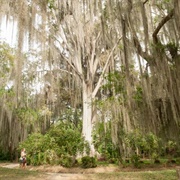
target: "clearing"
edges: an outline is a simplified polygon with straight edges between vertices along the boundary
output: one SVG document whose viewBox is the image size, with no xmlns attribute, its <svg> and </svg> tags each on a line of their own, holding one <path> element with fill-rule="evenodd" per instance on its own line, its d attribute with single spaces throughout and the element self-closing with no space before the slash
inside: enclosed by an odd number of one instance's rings
<svg viewBox="0 0 180 180">
<path fill-rule="evenodd" d="M 45 165 L 41 166 L 27 166 L 26 170 L 23 170 L 19 168 L 19 164 L 15 163 L 1 163 L 0 166 L 8 169 L 19 170 L 21 171 L 17 173 L 12 177 L 16 178 L 15 177 L 25 180 L 146 180 L 150 179 L 159 180 L 175 180 L 179 179 L 177 177 L 176 170 L 179 166 L 172 166 L 164 167 L 166 166 L 151 167 L 139 169 L 130 167 L 124 168 L 113 165 L 103 166 L 99 166 L 95 168 L 84 169 L 79 167 L 73 168 L 65 168 L 61 166 L 56 165 L 56 166 Z M 29 173 L 27 172 L 40 172 L 39 174 L 35 176 L 31 174 L 27 174 L 27 176 L 23 177 L 22 178 L 19 174 L 24 171 L 25 172 Z M 0 179 L 4 180 L 6 175 L 1 175 Z M 9 178 L 10 180 L 14 178 L 10 178 Z M 5 173 L 8 174 L 9 172 Z"/>
</svg>

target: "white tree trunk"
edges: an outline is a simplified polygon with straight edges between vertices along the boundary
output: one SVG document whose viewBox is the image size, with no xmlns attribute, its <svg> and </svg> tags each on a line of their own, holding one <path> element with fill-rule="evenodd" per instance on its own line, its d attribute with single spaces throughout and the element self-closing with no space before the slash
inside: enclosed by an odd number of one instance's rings
<svg viewBox="0 0 180 180">
<path fill-rule="evenodd" d="M 93 156 L 95 152 L 94 147 L 92 141 L 92 131 L 93 127 L 92 120 L 93 118 L 92 115 L 93 117 L 92 108 L 93 110 L 92 105 L 92 86 L 87 83 L 83 82 L 83 128 L 82 132 L 85 139 L 89 144 L 90 146 L 90 155 L 92 155 Z"/>
</svg>

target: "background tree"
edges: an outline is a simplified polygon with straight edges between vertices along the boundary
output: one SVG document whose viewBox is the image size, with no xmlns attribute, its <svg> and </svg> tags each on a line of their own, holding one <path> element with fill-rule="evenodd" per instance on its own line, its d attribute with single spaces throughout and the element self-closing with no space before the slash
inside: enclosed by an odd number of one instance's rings
<svg viewBox="0 0 180 180">
<path fill-rule="evenodd" d="M 83 109 L 83 134 L 86 140 L 92 145 L 92 133 L 93 121 L 95 121 L 95 108 L 92 104 L 101 85 L 103 78 L 103 76 L 107 69 L 110 63 L 111 57 L 119 41 L 120 36 L 115 40 L 114 47 L 106 49 L 106 45 L 103 41 L 103 34 L 101 28 L 101 19 L 100 15 L 103 4 L 101 1 L 90 3 L 87 1 L 81 1 L 69 3 L 70 2 L 60 1 L 58 5 L 57 11 L 55 11 L 56 15 L 54 18 L 56 20 L 55 25 L 56 23 L 54 38 L 59 44 L 59 51 L 62 57 L 67 64 L 71 69 L 75 75 L 79 80 L 80 85 L 82 89 Z M 63 9 L 63 15 L 61 14 L 62 18 L 63 19 L 59 18 L 59 9 Z M 93 152 L 93 146 L 92 149 Z"/>
<path fill-rule="evenodd" d="M 19 142 L 25 139 L 28 133 L 39 131 L 45 134 L 53 122 L 54 124 L 60 116 L 66 114 L 68 107 L 74 114 L 82 110 L 83 127 L 82 131 L 85 138 L 92 146 L 93 152 L 92 137 L 93 124 L 97 121 L 104 122 L 106 127 L 107 121 L 111 121 L 112 142 L 118 147 L 122 158 L 126 156 L 127 148 L 124 135 L 138 128 L 144 133 L 152 132 L 166 142 L 170 139 L 178 141 L 179 135 L 180 104 L 179 59 L 179 22 L 178 18 L 179 8 L 179 0 L 164 0 L 156 2 L 147 0 L 143 1 L 134 0 L 122 1 L 111 0 L 103 1 L 90 1 L 49 0 L 45 1 L 37 0 L 28 1 L 24 0 L 13 1 L 9 0 L 1 3 L 1 9 L 0 18 L 12 24 L 17 33 L 13 29 L 13 34 L 16 35 L 16 55 L 11 72 L 13 96 L 11 109 L 7 110 L 2 106 L 1 123 L 6 119 L 2 127 L 8 126 L 11 133 L 10 139 L 6 137 L 3 139 L 8 139 L 8 143 L 14 142 L 13 150 Z M 20 136 L 13 136 L 17 129 Z M 11 82 L 8 78 L 6 84 Z M 29 123 L 32 118 L 34 123 Z M 24 56 L 28 50 L 28 56 Z M 3 62 L 6 57 L 2 56 Z"/>
</svg>

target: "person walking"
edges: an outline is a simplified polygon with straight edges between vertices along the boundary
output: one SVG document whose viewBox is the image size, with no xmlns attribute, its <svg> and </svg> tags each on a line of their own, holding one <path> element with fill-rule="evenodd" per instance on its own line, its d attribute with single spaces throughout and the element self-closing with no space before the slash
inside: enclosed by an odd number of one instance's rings
<svg viewBox="0 0 180 180">
<path fill-rule="evenodd" d="M 24 147 L 21 151 L 20 164 L 21 169 L 22 168 L 25 168 L 26 166 L 26 151 Z"/>
</svg>

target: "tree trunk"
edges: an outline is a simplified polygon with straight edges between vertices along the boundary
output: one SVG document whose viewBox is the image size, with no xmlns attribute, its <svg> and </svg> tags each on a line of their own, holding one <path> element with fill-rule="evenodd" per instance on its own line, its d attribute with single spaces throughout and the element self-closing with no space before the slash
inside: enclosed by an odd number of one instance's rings
<svg viewBox="0 0 180 180">
<path fill-rule="evenodd" d="M 92 108 L 92 85 L 89 83 L 87 83 L 83 81 L 83 128 L 82 132 L 85 139 L 89 144 L 90 146 L 90 155 L 94 155 L 95 152 L 94 147 L 92 143 L 92 130 L 93 126 L 92 121 L 93 117 Z"/>
</svg>

